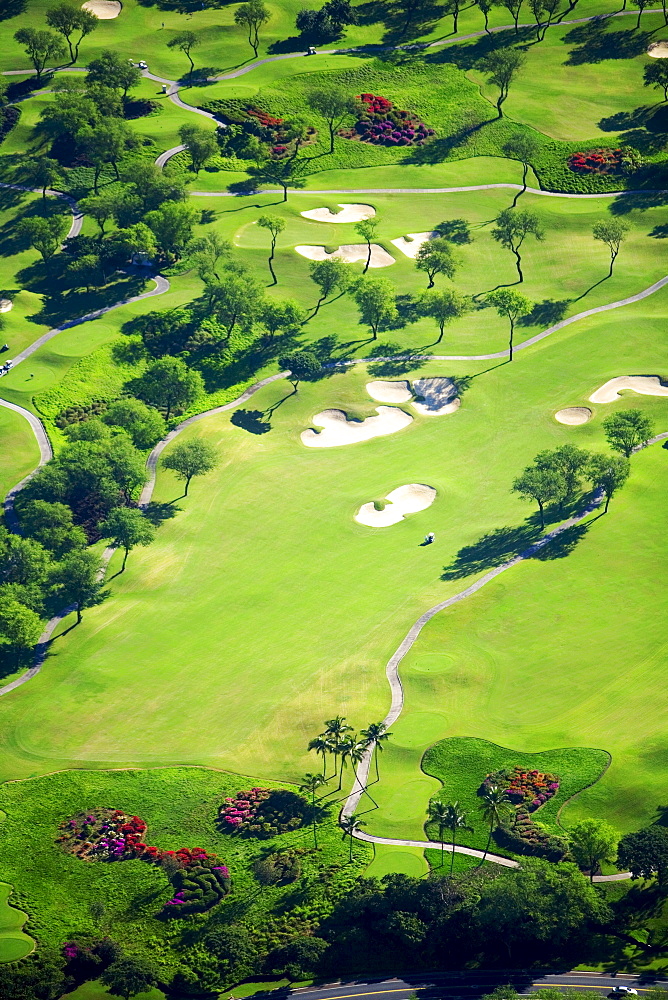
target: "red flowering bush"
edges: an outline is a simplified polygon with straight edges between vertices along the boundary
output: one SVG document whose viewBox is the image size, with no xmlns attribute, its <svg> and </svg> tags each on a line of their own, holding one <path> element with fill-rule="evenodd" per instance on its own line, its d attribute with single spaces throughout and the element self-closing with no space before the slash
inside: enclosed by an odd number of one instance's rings
<svg viewBox="0 0 668 1000">
<path fill-rule="evenodd" d="M 616 149 L 603 148 L 591 150 L 584 153 L 578 152 L 572 155 L 568 161 L 568 166 L 573 172 L 586 174 L 588 173 L 605 174 L 621 172 L 624 158 L 624 151 L 620 148 Z"/>
<path fill-rule="evenodd" d="M 353 130 L 344 130 L 340 133 L 347 137 L 377 145 L 393 146 L 398 145 L 422 145 L 427 138 L 434 135 L 434 131 L 418 120 L 411 117 L 410 112 L 394 108 L 393 102 L 381 96 L 365 93 L 356 97 L 361 103 L 360 114 Z"/>
<path fill-rule="evenodd" d="M 502 788 L 511 802 L 516 805 L 524 805 L 529 812 L 534 811 L 555 795 L 559 788 L 559 778 L 555 775 L 534 770 L 529 771 L 517 766 L 511 770 L 504 769 L 487 775 L 481 788 L 494 786 Z"/>
</svg>

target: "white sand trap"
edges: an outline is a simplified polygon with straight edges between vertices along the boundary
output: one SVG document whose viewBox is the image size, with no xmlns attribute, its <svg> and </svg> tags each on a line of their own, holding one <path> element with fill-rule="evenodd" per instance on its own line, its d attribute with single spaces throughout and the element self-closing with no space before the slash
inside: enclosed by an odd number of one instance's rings
<svg viewBox="0 0 668 1000">
<path fill-rule="evenodd" d="M 659 396 L 668 396 L 668 385 L 664 385 L 657 376 L 621 376 L 609 380 L 589 397 L 590 401 L 596 403 L 607 403 L 612 402 L 620 398 L 620 390 L 631 390 L 639 394 Z"/>
<path fill-rule="evenodd" d="M 366 389 L 369 395 L 375 400 L 386 403 L 401 403 L 409 401 L 413 398 L 413 394 L 407 381 L 391 381 L 377 380 L 366 384 Z"/>
<path fill-rule="evenodd" d="M 647 55 L 653 58 L 668 58 L 668 40 L 660 40 L 649 45 L 647 49 Z"/>
<path fill-rule="evenodd" d="M 380 406 L 376 408 L 378 416 L 369 417 L 361 421 L 349 420 L 343 411 L 336 409 L 327 409 L 315 415 L 312 422 L 317 427 L 322 427 L 321 431 L 317 432 L 310 428 L 301 433 L 301 440 L 307 447 L 332 447 L 350 444 L 394 433 L 408 426 L 414 419 L 399 408 Z"/>
<path fill-rule="evenodd" d="M 0 300 L 0 313 L 5 313 L 10 311 L 13 307 L 13 302 L 9 299 L 4 298 Z"/>
<path fill-rule="evenodd" d="M 430 416 L 446 415 L 454 412 L 460 407 L 461 401 L 457 394 L 457 388 L 454 382 L 446 377 L 435 377 L 415 380 L 413 384 L 414 393 L 420 399 L 412 404 L 415 410 L 420 414 Z"/>
<path fill-rule="evenodd" d="M 330 223 L 354 223 L 366 220 L 376 215 L 375 209 L 371 206 L 362 204 L 355 204 L 339 203 L 338 207 L 342 210 L 337 213 L 333 213 L 327 208 L 320 208 L 306 211 L 299 213 L 304 217 L 316 221 Z"/>
<path fill-rule="evenodd" d="M 436 497 L 436 490 L 423 484 L 410 484 L 399 487 L 388 494 L 385 499 L 387 503 L 383 510 L 377 510 L 372 502 L 363 504 L 355 516 L 356 522 L 373 527 L 385 527 L 399 522 L 407 515 L 427 509 L 433 502 Z"/>
<path fill-rule="evenodd" d="M 358 244 L 354 245 L 343 245 L 329 255 L 322 246 L 299 245 L 294 248 L 297 253 L 309 259 L 320 261 L 328 259 L 339 259 L 346 263 L 353 263 L 360 260 L 366 262 L 368 251 L 367 244 Z M 377 268 L 386 267 L 395 263 L 395 259 L 380 246 L 376 244 L 371 244 L 371 253 L 370 268 Z"/>
<path fill-rule="evenodd" d="M 586 407 L 569 407 L 560 410 L 555 413 L 555 419 L 562 424 L 571 425 L 580 425 L 589 421 L 592 416 L 592 411 Z"/>
<path fill-rule="evenodd" d="M 99 19 L 113 19 L 119 16 L 123 5 L 117 0 L 87 0 L 82 4 L 82 8 L 93 14 Z"/>
<path fill-rule="evenodd" d="M 418 233 L 408 233 L 409 240 L 403 237 L 389 241 L 395 246 L 406 256 L 410 258 L 415 258 L 420 246 L 439 235 L 436 231 Z"/>
</svg>

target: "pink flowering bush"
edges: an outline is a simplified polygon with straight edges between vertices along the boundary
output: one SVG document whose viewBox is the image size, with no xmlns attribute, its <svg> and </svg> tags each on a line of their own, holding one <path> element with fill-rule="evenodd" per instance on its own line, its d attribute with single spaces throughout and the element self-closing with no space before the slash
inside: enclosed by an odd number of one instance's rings
<svg viewBox="0 0 668 1000">
<path fill-rule="evenodd" d="M 247 791 L 240 792 L 233 798 L 227 797 L 219 809 L 219 822 L 225 832 L 264 837 L 272 836 L 301 827 L 309 813 L 310 807 L 304 798 L 290 791 L 278 789 L 274 790 L 255 787 Z"/>
</svg>

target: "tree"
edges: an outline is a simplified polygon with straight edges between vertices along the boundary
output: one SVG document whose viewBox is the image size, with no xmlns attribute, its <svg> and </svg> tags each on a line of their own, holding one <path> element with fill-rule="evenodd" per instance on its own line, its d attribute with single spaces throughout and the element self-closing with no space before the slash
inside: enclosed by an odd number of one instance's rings
<svg viewBox="0 0 668 1000">
<path fill-rule="evenodd" d="M 138 545 L 147 546 L 155 539 L 155 528 L 138 508 L 118 507 L 111 511 L 107 520 L 99 525 L 100 534 L 104 538 L 110 539 L 114 547 L 122 547 L 124 551 L 124 556 L 120 572 L 124 572 L 129 551 Z"/>
<path fill-rule="evenodd" d="M 64 37 L 69 48 L 71 64 L 77 60 L 81 41 L 98 26 L 98 18 L 88 10 L 66 3 L 61 3 L 46 12 L 46 21 L 48 25 Z M 80 34 L 73 46 L 72 37 L 76 33 Z"/>
<path fill-rule="evenodd" d="M 85 125 L 76 133 L 76 139 L 86 156 L 92 163 L 95 169 L 94 178 L 94 192 L 98 194 L 98 183 L 101 172 L 106 164 L 112 164 L 117 181 L 119 179 L 118 162 L 123 156 L 128 146 L 133 144 L 135 140 L 134 133 L 128 124 L 121 120 L 111 118 L 106 120 L 103 128 L 99 125 Z"/>
<path fill-rule="evenodd" d="M 186 251 L 188 256 L 195 266 L 201 280 L 207 282 L 213 277 L 219 281 L 218 265 L 219 261 L 230 258 L 232 248 L 231 243 L 214 230 L 201 237 L 193 239 L 187 244 Z"/>
<path fill-rule="evenodd" d="M 347 835 L 349 838 L 349 862 L 352 863 L 352 849 L 353 837 L 360 832 L 362 827 L 367 825 L 365 821 L 361 820 L 358 816 L 352 814 L 348 816 L 342 816 L 340 820 L 340 824 L 343 831 L 343 840 Z"/>
<path fill-rule="evenodd" d="M 150 364 L 144 373 L 132 384 L 136 395 L 145 402 L 166 410 L 166 419 L 169 420 L 174 407 L 188 408 L 204 390 L 204 382 L 199 372 L 191 369 L 180 358 L 164 357 Z"/>
<path fill-rule="evenodd" d="M 106 223 L 115 216 L 115 212 L 118 202 L 117 194 L 113 190 L 107 189 L 98 194 L 86 197 L 79 203 L 81 210 L 85 216 L 90 216 L 96 221 L 100 229 L 100 235 L 104 236 Z"/>
<path fill-rule="evenodd" d="M 22 531 L 28 536 L 34 539 L 52 553 L 57 560 L 75 548 L 83 548 L 87 543 L 86 537 L 81 527 L 74 524 L 71 508 L 63 503 L 52 503 L 42 500 L 31 500 L 21 509 L 20 518 Z"/>
<path fill-rule="evenodd" d="M 518 493 L 522 498 L 537 501 L 539 508 L 541 531 L 545 528 L 544 508 L 548 504 L 558 501 L 563 497 L 565 490 L 565 481 L 562 474 L 556 469 L 541 468 L 534 466 L 528 466 L 521 475 L 513 483 L 512 490 Z"/>
<path fill-rule="evenodd" d="M 612 414 L 604 419 L 603 426 L 608 443 L 615 451 L 619 451 L 627 458 L 641 445 L 652 437 L 654 428 L 651 419 L 645 415 L 638 409 L 631 409 Z"/>
<path fill-rule="evenodd" d="M 271 340 L 279 330 L 293 334 L 298 331 L 304 320 L 304 311 L 296 301 L 288 299 L 267 298 L 260 309 L 259 316 L 260 322 L 267 332 Z"/>
<path fill-rule="evenodd" d="M 571 853 L 579 867 L 589 873 L 592 883 L 594 874 L 598 871 L 602 862 L 611 862 L 615 860 L 617 846 L 619 837 L 615 830 L 605 821 L 593 819 L 586 819 L 576 823 L 568 832 Z"/>
<path fill-rule="evenodd" d="M 312 823 L 315 849 L 317 850 L 318 846 L 317 839 L 317 821 L 316 798 L 316 793 L 319 788 L 326 784 L 326 780 L 323 775 L 318 774 L 306 773 L 299 787 L 299 791 L 310 795 L 311 799 Z"/>
<path fill-rule="evenodd" d="M 356 780 L 356 784 L 359 783 L 362 791 L 366 790 L 366 786 L 362 787 L 361 783 L 357 775 L 357 770 L 358 766 L 362 761 L 367 751 L 367 744 L 363 741 L 359 741 L 356 735 L 352 735 L 345 738 L 339 745 L 339 753 L 341 760 L 338 791 L 341 789 L 343 771 L 349 760 L 355 773 Z"/>
<path fill-rule="evenodd" d="M 185 496 L 187 496 L 190 482 L 192 478 L 205 474 L 214 469 L 219 461 L 218 453 L 212 444 L 201 438 L 194 438 L 188 441 L 176 445 L 162 460 L 163 467 L 174 472 L 179 479 L 185 481 Z"/>
<path fill-rule="evenodd" d="M 656 874 L 659 886 L 664 889 L 668 884 L 668 829 L 655 825 L 624 835 L 618 845 L 617 865 L 623 869 L 630 870 L 633 878 L 650 878 Z"/>
<path fill-rule="evenodd" d="M 548 27 L 552 24 L 552 20 L 557 13 L 561 5 L 561 0 L 542 0 L 544 13 L 547 13 L 547 18 L 543 25 L 542 35 L 539 32 L 538 40 L 541 40 L 545 38 Z"/>
<path fill-rule="evenodd" d="M 314 89 L 307 94 L 307 102 L 310 108 L 322 117 L 327 123 L 330 139 L 330 153 L 334 153 L 335 133 L 356 111 L 356 105 L 354 101 L 343 88 L 332 85 L 325 89 Z"/>
<path fill-rule="evenodd" d="M 326 37 L 337 37 L 341 32 L 345 24 L 358 24 L 358 15 L 348 0 L 330 0 L 318 10 L 306 9 L 300 10 L 296 17 L 296 26 L 302 35 L 314 39 Z"/>
<path fill-rule="evenodd" d="M 0 525 L 0 582 L 27 585 L 34 583 L 40 584 L 45 580 L 50 562 L 48 554 L 39 542 L 31 538 L 25 538 L 11 533 L 5 528 Z"/>
<path fill-rule="evenodd" d="M 392 733 L 387 730 L 387 725 L 383 722 L 371 723 L 366 729 L 361 730 L 361 735 L 364 739 L 366 746 L 372 746 L 376 773 L 376 781 L 379 781 L 378 755 L 383 749 L 383 743 L 391 737 Z"/>
<path fill-rule="evenodd" d="M 17 226 L 17 233 L 29 242 L 30 246 L 38 251 L 44 261 L 48 261 L 58 250 L 68 227 L 65 218 L 60 215 L 55 215 L 48 218 L 36 217 L 31 217 L 20 220 Z"/>
<path fill-rule="evenodd" d="M 434 318 L 439 328 L 439 336 L 436 343 L 441 343 L 444 333 L 444 329 L 446 325 L 466 314 L 471 308 L 470 300 L 460 295 L 451 289 L 438 290 L 432 289 L 425 292 L 419 302 L 421 314 Z"/>
<path fill-rule="evenodd" d="M 664 95 L 663 101 L 668 103 L 668 62 L 664 59 L 651 60 L 651 63 L 645 66 L 643 74 L 645 86 L 650 86 L 662 90 Z"/>
<path fill-rule="evenodd" d="M 451 831 L 452 837 L 452 849 L 450 871 L 450 876 L 452 876 L 454 864 L 454 860 L 457 830 L 467 830 L 473 833 L 473 828 L 467 824 L 467 814 L 460 809 L 458 801 L 446 806 L 446 816 L 445 825 Z M 443 865 L 443 854 L 440 861 Z"/>
<path fill-rule="evenodd" d="M 615 492 L 623 486 L 630 474 L 630 464 L 628 458 L 621 456 L 610 456 L 597 453 L 590 457 L 588 467 L 588 474 L 594 487 L 602 490 L 606 498 L 604 513 L 608 511 L 610 501 Z"/>
<path fill-rule="evenodd" d="M 218 144 L 214 133 L 197 125 L 186 124 L 179 128 L 179 136 L 182 142 L 190 156 L 193 169 L 197 175 L 205 164 L 218 150 Z"/>
<path fill-rule="evenodd" d="M 510 249 L 516 259 L 516 266 L 520 283 L 523 282 L 523 276 L 520 251 L 524 241 L 528 235 L 532 235 L 539 241 L 544 240 L 544 232 L 537 215 L 534 211 L 510 208 L 501 212 L 496 220 L 496 225 L 492 232 L 492 237 L 505 248 Z"/>
<path fill-rule="evenodd" d="M 523 166 L 523 174 L 522 187 L 521 191 L 517 192 L 513 201 L 512 207 L 515 208 L 518 198 L 526 191 L 527 185 L 527 176 L 530 162 L 536 155 L 539 148 L 539 144 L 536 136 L 531 132 L 527 131 L 518 133 L 513 136 L 503 145 L 502 150 L 507 157 L 519 160 Z"/>
<path fill-rule="evenodd" d="M 108 987 L 111 994 L 120 996 L 127 1000 L 141 993 L 147 992 L 155 983 L 156 979 L 151 968 L 145 961 L 128 957 L 121 957 L 115 961 L 104 971 L 100 977 L 101 982 Z"/>
<path fill-rule="evenodd" d="M 367 277 L 359 280 L 355 288 L 354 295 L 360 314 L 361 320 L 371 328 L 373 341 L 377 339 L 377 335 L 380 329 L 395 321 L 398 316 L 395 299 L 395 292 L 393 284 L 387 279 Z"/>
<path fill-rule="evenodd" d="M 316 304 L 313 316 L 317 315 L 320 307 L 332 292 L 338 289 L 343 293 L 350 283 L 350 273 L 343 261 L 331 258 L 321 261 L 314 261 L 309 265 L 310 277 L 319 288 L 321 295 Z"/>
<path fill-rule="evenodd" d="M 98 602 L 102 584 L 103 564 L 97 554 L 87 549 L 76 549 L 67 554 L 54 570 L 54 580 L 55 588 L 61 598 L 69 605 L 74 605 L 77 616 L 77 623 L 82 622 L 82 610 Z"/>
<path fill-rule="evenodd" d="M 145 449 L 153 447 L 166 434 L 166 422 L 160 413 L 153 407 L 148 406 L 138 399 L 127 398 L 118 400 L 110 404 L 102 417 L 103 421 L 109 425 L 123 428 L 129 435 L 135 447 L 139 449 Z"/>
<path fill-rule="evenodd" d="M 254 52 L 256 59 L 258 55 L 259 37 L 259 28 L 271 18 L 271 11 L 259 0 L 251 0 L 240 5 L 235 12 L 234 17 L 235 23 L 247 29 L 248 35 L 248 42 Z"/>
<path fill-rule="evenodd" d="M 65 54 L 64 44 L 58 36 L 52 32 L 45 30 L 39 30 L 28 27 L 19 29 L 14 35 L 14 39 L 25 48 L 28 56 L 34 67 L 37 81 L 41 80 L 42 73 L 50 59 L 57 59 Z"/>
<path fill-rule="evenodd" d="M 28 159 L 23 172 L 26 182 L 32 186 L 41 188 L 43 201 L 45 200 L 47 188 L 52 188 L 63 181 L 63 172 L 58 161 L 45 155 Z"/>
<path fill-rule="evenodd" d="M 612 277 L 613 271 L 614 263 L 619 253 L 621 245 L 629 228 L 626 224 L 616 219 L 600 221 L 593 226 L 592 233 L 595 240 L 605 243 L 608 247 L 610 252 L 610 265 L 608 277 Z"/>
<path fill-rule="evenodd" d="M 452 280 L 458 267 L 458 263 L 453 253 L 451 242 L 445 237 L 437 237 L 422 244 L 418 250 L 415 258 L 417 269 L 425 272 L 429 280 L 428 288 L 433 288 L 435 274 L 443 274 Z"/>
<path fill-rule="evenodd" d="M 453 17 L 453 24 L 452 33 L 456 34 L 458 30 L 458 20 L 460 13 L 464 7 L 464 0 L 446 0 L 443 11 L 445 15 L 451 14 Z"/>
<path fill-rule="evenodd" d="M 510 328 L 509 333 L 509 361 L 513 361 L 514 343 L 514 331 L 517 320 L 521 317 L 530 314 L 533 305 L 530 300 L 515 290 L 501 288 L 488 293 L 486 301 L 496 309 L 499 315 L 504 316 L 508 319 Z"/>
<path fill-rule="evenodd" d="M 430 801 L 428 809 L 428 821 L 438 824 L 438 837 L 441 849 L 441 868 L 444 864 L 444 835 L 449 815 L 449 806 L 437 799 Z"/>
<path fill-rule="evenodd" d="M 641 18 L 643 13 L 647 8 L 651 8 L 652 4 L 652 0 L 631 0 L 632 5 L 638 8 L 638 16 L 635 28 L 635 30 L 639 30 L 641 23 Z"/>
<path fill-rule="evenodd" d="M 554 449 L 540 452 L 535 459 L 535 465 L 540 469 L 555 473 L 563 478 L 563 492 L 559 499 L 560 504 L 571 501 L 582 484 L 582 480 L 587 474 L 587 470 L 590 459 L 590 453 L 583 449 L 571 444 L 565 444 Z"/>
<path fill-rule="evenodd" d="M 271 246 L 270 255 L 268 259 L 268 264 L 272 279 L 272 284 L 277 284 L 277 278 L 273 266 L 277 237 L 285 228 L 285 220 L 275 215 L 263 215 L 258 218 L 257 225 L 269 231 L 271 238 Z"/>
<path fill-rule="evenodd" d="M 200 214 L 194 206 L 175 201 L 166 201 L 158 208 L 147 213 L 144 220 L 153 233 L 159 250 L 168 258 L 178 259 L 191 238 L 193 227 Z"/>
<path fill-rule="evenodd" d="M 216 318 L 225 327 L 225 337 L 228 342 L 237 324 L 248 330 L 257 316 L 261 303 L 261 294 L 257 282 L 248 275 L 231 271 L 223 272 L 221 281 L 207 284 L 206 291 L 209 297 L 210 306 Z"/>
<path fill-rule="evenodd" d="M 326 771 L 327 754 L 331 751 L 332 747 L 330 740 L 325 738 L 321 735 L 311 740 L 308 745 L 307 750 L 309 751 L 314 751 L 322 756 L 323 764 L 323 779 L 327 782 Z"/>
<path fill-rule="evenodd" d="M 71 262 L 67 268 L 67 276 L 71 280 L 73 288 L 84 287 L 89 291 L 91 287 L 99 287 L 105 283 L 105 276 L 102 269 L 100 257 L 95 254 L 84 254 Z"/>
<path fill-rule="evenodd" d="M 489 14 L 494 4 L 493 4 L 492 0 L 475 0 L 475 4 L 484 16 L 484 24 L 486 33 L 491 34 L 489 27 Z"/>
<path fill-rule="evenodd" d="M 6 645 L 14 648 L 17 667 L 19 663 L 22 651 L 34 647 L 38 641 L 43 629 L 42 622 L 39 615 L 29 607 L 19 601 L 3 596 L 0 600 L 0 645 Z"/>
<path fill-rule="evenodd" d="M 352 727 L 347 724 L 345 717 L 338 715 L 332 719 L 325 721 L 325 731 L 319 735 L 328 740 L 330 744 L 330 751 L 333 755 L 335 768 L 334 777 L 338 770 L 337 758 L 339 754 L 339 749 L 340 745 L 348 733 L 352 732 Z"/>
<path fill-rule="evenodd" d="M 194 63 L 190 54 L 192 49 L 196 47 L 200 44 L 200 39 L 195 32 L 186 30 L 178 33 L 171 39 L 167 42 L 168 48 L 176 48 L 185 54 L 189 61 L 190 65 L 190 76 L 194 70 Z"/>
<path fill-rule="evenodd" d="M 310 351 L 296 351 L 290 355 L 280 358 L 278 363 L 281 367 L 289 370 L 289 380 L 293 386 L 294 393 L 297 392 L 299 382 L 303 380 L 309 380 L 317 377 L 320 373 L 322 369 L 321 363 L 315 354 Z"/>
<path fill-rule="evenodd" d="M 511 49 L 501 49 L 490 52 L 481 62 L 480 69 L 489 75 L 488 82 L 499 88 L 499 95 L 496 102 L 498 118 L 503 117 L 502 105 L 507 98 L 510 86 L 514 77 L 525 61 L 525 56 L 517 50 Z"/>
<path fill-rule="evenodd" d="M 279 184 L 283 191 L 283 201 L 288 202 L 288 188 L 291 184 L 295 188 L 303 188 L 306 180 L 295 175 L 297 164 L 291 158 L 277 160 L 272 158 L 257 166 L 250 168 L 248 172 L 259 184 Z"/>
<path fill-rule="evenodd" d="M 367 247 L 367 256 L 363 273 L 366 274 L 370 266 L 372 251 L 372 242 L 376 236 L 379 219 L 372 219 L 362 220 L 355 225 L 355 231 L 359 237 L 366 241 Z"/>
<path fill-rule="evenodd" d="M 99 84 L 122 92 L 122 97 L 126 98 L 129 91 L 138 85 L 141 79 L 141 71 L 115 52 L 105 48 L 98 57 L 89 63 L 86 79 L 87 84 Z"/>
<path fill-rule="evenodd" d="M 483 863 L 489 850 L 492 836 L 495 829 L 500 826 L 505 818 L 509 815 L 511 808 L 511 803 L 504 790 L 494 785 L 489 785 L 484 788 L 479 806 L 480 811 L 483 817 L 489 824 L 489 833 L 481 864 Z"/>
</svg>

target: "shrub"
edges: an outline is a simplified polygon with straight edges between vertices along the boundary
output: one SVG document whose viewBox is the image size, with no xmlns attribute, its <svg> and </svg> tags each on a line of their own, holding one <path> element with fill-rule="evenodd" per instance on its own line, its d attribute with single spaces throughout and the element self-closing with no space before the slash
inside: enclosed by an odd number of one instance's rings
<svg viewBox="0 0 668 1000">
<path fill-rule="evenodd" d="M 559 791 L 560 780 L 556 775 L 535 770 L 528 770 L 517 766 L 511 770 L 504 769 L 488 774 L 482 784 L 480 791 L 493 786 L 502 788 L 511 802 L 516 805 L 523 804 L 528 811 L 532 812 L 539 808 Z"/>
<path fill-rule="evenodd" d="M 305 853 L 304 849 L 294 849 L 283 852 L 279 852 L 257 860 L 252 867 L 256 878 L 260 884 L 269 885 L 287 884 L 295 881 L 301 876 L 301 866 L 300 855 Z"/>
<path fill-rule="evenodd" d="M 302 827 L 309 810 L 308 802 L 302 797 L 288 790 L 271 790 L 259 788 L 253 788 L 248 791 L 242 791 L 234 798 L 227 798 L 219 810 L 219 820 L 227 832 L 264 837 L 269 837 Z"/>
</svg>

